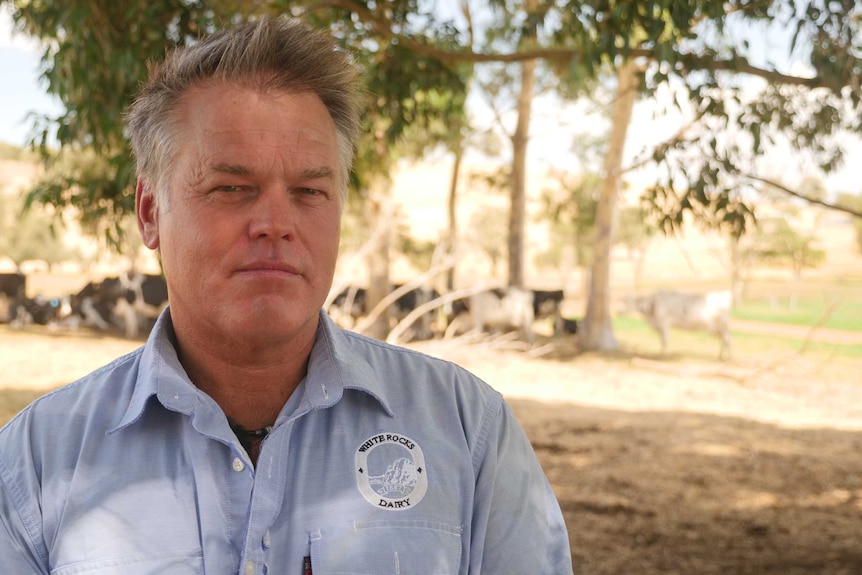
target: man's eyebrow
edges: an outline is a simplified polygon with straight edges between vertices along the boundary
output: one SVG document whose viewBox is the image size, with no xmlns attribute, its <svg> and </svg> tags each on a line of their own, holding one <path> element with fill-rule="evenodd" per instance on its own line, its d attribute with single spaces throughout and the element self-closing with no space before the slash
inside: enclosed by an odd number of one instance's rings
<svg viewBox="0 0 862 575">
<path fill-rule="evenodd" d="M 210 167 L 215 172 L 223 173 L 231 175 L 246 176 L 254 175 L 254 170 L 247 166 L 240 164 L 235 164 L 219 163 Z M 316 179 L 331 178 L 335 176 L 335 171 L 329 167 L 324 166 L 315 168 L 307 168 L 300 173 L 302 177 L 308 179 Z"/>
<path fill-rule="evenodd" d="M 302 171 L 302 177 L 310 179 L 332 178 L 335 173 L 333 169 L 328 167 L 322 166 L 324 167 L 312 168 L 307 169 Z"/>
<path fill-rule="evenodd" d="M 253 170 L 247 166 L 239 164 L 232 164 L 220 163 L 214 165 L 211 167 L 214 171 L 231 175 L 247 176 L 255 174 Z"/>
</svg>

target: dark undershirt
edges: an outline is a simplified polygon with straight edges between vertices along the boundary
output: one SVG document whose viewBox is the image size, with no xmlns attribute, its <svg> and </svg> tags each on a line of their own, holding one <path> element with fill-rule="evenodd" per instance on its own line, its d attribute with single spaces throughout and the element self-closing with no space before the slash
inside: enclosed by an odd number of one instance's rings
<svg viewBox="0 0 862 575">
<path fill-rule="evenodd" d="M 266 427 L 254 430 L 248 430 L 240 425 L 229 420 L 230 426 L 233 431 L 251 459 L 253 464 L 256 464 L 262 442 L 271 430 L 271 425 Z"/>
</svg>

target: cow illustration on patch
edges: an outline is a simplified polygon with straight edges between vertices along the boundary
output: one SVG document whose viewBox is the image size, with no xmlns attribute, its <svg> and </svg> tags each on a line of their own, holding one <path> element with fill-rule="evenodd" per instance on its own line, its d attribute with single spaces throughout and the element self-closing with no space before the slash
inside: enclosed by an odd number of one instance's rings
<svg viewBox="0 0 862 575">
<path fill-rule="evenodd" d="M 380 509 L 395 511 L 410 509 L 416 506 L 424 496 L 427 490 L 428 482 L 423 452 L 417 443 L 410 438 L 400 434 L 383 432 L 373 435 L 361 443 L 357 450 L 355 458 L 355 470 L 358 488 L 366 500 Z"/>
</svg>

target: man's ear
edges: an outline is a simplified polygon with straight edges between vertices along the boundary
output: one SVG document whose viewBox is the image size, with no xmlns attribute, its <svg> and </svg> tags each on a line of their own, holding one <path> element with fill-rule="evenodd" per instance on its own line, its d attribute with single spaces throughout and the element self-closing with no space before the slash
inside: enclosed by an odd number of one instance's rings
<svg viewBox="0 0 862 575">
<path fill-rule="evenodd" d="M 158 207 L 153 186 L 139 179 L 136 188 L 135 209 L 136 217 L 138 226 L 144 245 L 153 250 L 158 249 L 160 243 L 159 236 L 159 218 Z"/>
</svg>

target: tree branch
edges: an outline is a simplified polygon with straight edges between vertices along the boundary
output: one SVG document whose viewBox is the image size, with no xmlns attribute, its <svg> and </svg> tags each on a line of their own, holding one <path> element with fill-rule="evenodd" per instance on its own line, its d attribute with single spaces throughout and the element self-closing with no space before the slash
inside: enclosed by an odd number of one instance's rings
<svg viewBox="0 0 862 575">
<path fill-rule="evenodd" d="M 787 194 L 813 204 L 819 205 L 827 208 L 849 214 L 855 217 L 862 218 L 862 212 L 852 208 L 809 197 L 803 194 L 789 188 L 780 183 L 770 179 L 761 177 L 747 173 L 740 173 L 740 175 L 749 179 L 763 183 L 773 187 Z"/>
<path fill-rule="evenodd" d="M 685 70 L 677 71 L 682 77 L 689 73 L 699 71 L 723 71 L 747 74 L 765 79 L 769 83 L 785 85 L 802 86 L 810 89 L 822 87 L 829 87 L 833 84 L 828 82 L 820 75 L 809 77 L 794 76 L 781 73 L 775 70 L 761 68 L 753 65 L 744 56 L 737 56 L 733 58 L 724 60 L 716 59 L 710 56 L 701 56 L 693 54 L 679 53 L 680 61 L 685 65 Z M 640 50 L 644 56 L 652 59 L 652 51 Z"/>
<path fill-rule="evenodd" d="M 677 145 L 687 141 L 691 141 L 687 134 L 690 129 L 698 123 L 705 113 L 700 111 L 698 115 L 689 122 L 682 126 L 678 132 L 663 142 L 657 144 L 653 149 L 653 154 L 646 156 L 632 164 L 621 169 L 619 174 L 625 174 L 635 170 L 654 161 L 657 152 L 665 153 L 670 149 Z"/>
<path fill-rule="evenodd" d="M 553 47 L 541 47 L 506 53 L 495 53 L 477 52 L 471 49 L 452 50 L 441 48 L 421 39 L 394 32 L 390 21 L 376 12 L 352 0 L 328 0 L 314 5 L 315 9 L 338 8 L 354 12 L 361 21 L 372 26 L 381 38 L 389 41 L 396 40 L 401 45 L 418 54 L 429 57 L 445 63 L 467 62 L 472 63 L 512 63 L 535 59 L 565 63 L 585 56 L 579 48 Z M 790 75 L 753 65 L 745 57 L 739 56 L 724 60 L 717 59 L 713 56 L 703 56 L 687 53 L 678 53 L 679 61 L 684 65 L 685 71 L 677 70 L 680 74 L 698 71 L 727 71 L 747 74 L 760 77 L 771 83 L 800 86 L 811 88 L 829 87 L 833 85 L 819 74 L 812 77 L 803 77 Z M 656 60 L 655 50 L 640 48 L 633 48 L 626 54 L 629 59 L 644 58 L 651 60 Z"/>
</svg>

